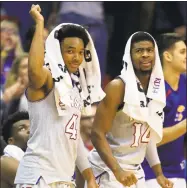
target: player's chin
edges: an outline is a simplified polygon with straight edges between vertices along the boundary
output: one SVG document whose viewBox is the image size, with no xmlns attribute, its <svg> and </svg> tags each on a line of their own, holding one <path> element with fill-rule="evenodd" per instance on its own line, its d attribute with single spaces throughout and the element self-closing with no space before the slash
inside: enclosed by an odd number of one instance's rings
<svg viewBox="0 0 187 188">
<path fill-rule="evenodd" d="M 186 73 L 187 69 L 186 70 L 186 65 L 185 65 L 182 70 L 182 73 Z"/>
<path fill-rule="evenodd" d="M 142 71 L 151 71 L 152 69 L 152 67 L 148 67 L 146 68 L 142 68 Z"/>
<path fill-rule="evenodd" d="M 68 69 L 70 73 L 76 73 L 78 70 L 78 68 L 70 68 Z"/>
<path fill-rule="evenodd" d="M 181 74 L 186 74 L 186 70 L 187 72 L 186 68 L 185 70 L 183 70 Z"/>
<path fill-rule="evenodd" d="M 75 73 L 79 70 L 77 69 L 75 70 L 73 70 L 72 73 Z"/>
<path fill-rule="evenodd" d="M 181 74 L 186 73 L 187 69 L 186 70 L 186 66 L 182 66 L 184 67 L 179 67 L 181 68 L 175 70 L 179 70 L 177 71 Z"/>
<path fill-rule="evenodd" d="M 144 64 L 146 65 L 142 64 L 140 67 L 141 70 L 144 71 L 148 71 L 152 70 L 152 66 L 153 68 L 152 64 Z"/>
<path fill-rule="evenodd" d="M 152 71 L 152 67 L 148 68 L 143 68 L 142 67 L 141 72 L 145 74 L 149 73 L 149 75 Z"/>
</svg>

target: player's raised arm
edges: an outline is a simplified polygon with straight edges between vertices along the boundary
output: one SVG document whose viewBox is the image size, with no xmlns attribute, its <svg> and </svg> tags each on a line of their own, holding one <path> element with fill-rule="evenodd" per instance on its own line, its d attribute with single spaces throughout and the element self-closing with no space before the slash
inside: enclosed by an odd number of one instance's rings
<svg viewBox="0 0 187 188">
<path fill-rule="evenodd" d="M 117 111 L 118 111 L 118 107 L 122 104 L 124 97 L 125 86 L 122 80 L 120 79 L 116 79 L 111 82 L 108 85 L 105 90 L 106 95 L 104 99 L 100 102 L 99 106 L 98 106 L 93 126 L 91 137 L 92 142 L 95 147 L 101 158 L 111 170 L 114 174 L 117 180 L 121 183 L 126 186 L 129 186 L 136 183 L 136 178 L 133 173 L 129 172 L 126 172 L 122 169 L 113 155 L 110 147 L 106 139 L 106 135 L 110 130 L 112 126 L 112 123 Z"/>
<path fill-rule="evenodd" d="M 43 37 L 44 23 L 44 19 L 42 15 L 39 13 L 41 13 L 41 9 L 39 5 L 32 5 L 30 12 L 29 12 L 35 22 L 36 26 L 35 32 L 33 38 L 30 49 L 29 54 L 29 61 L 28 70 L 30 87 L 34 89 L 39 89 L 47 83 L 48 77 L 51 77 L 50 79 L 52 79 L 51 75 L 49 71 L 45 68 L 43 67 L 44 61 L 44 41 Z"/>
</svg>

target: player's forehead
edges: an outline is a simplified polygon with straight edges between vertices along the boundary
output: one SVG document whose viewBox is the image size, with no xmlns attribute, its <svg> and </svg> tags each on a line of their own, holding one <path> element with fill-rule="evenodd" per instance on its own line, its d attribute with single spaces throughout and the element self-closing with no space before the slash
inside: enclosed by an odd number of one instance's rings
<svg viewBox="0 0 187 188">
<path fill-rule="evenodd" d="M 142 49 L 147 48 L 154 48 L 154 46 L 153 42 L 146 40 L 142 40 L 144 41 L 133 42 L 132 45 L 132 49 L 133 49 L 144 48 Z"/>
<path fill-rule="evenodd" d="M 73 48 L 71 49 L 75 48 L 74 49 L 80 48 L 84 49 L 84 44 L 83 40 L 77 37 L 66 37 L 65 39 L 64 37 L 63 43 L 63 47 L 66 48 Z"/>
<path fill-rule="evenodd" d="M 19 129 L 21 127 L 29 127 L 30 125 L 30 121 L 28 120 L 19 120 L 21 121 L 17 121 L 17 122 L 13 124 L 13 129 Z"/>
<path fill-rule="evenodd" d="M 181 50 L 186 50 L 186 45 L 184 41 L 179 41 L 174 44 L 174 49 Z"/>
</svg>

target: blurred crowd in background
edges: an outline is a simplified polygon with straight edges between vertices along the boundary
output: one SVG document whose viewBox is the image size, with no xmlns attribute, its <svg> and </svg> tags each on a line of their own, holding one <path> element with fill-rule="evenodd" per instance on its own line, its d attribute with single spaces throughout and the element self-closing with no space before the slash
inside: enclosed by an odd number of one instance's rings
<svg viewBox="0 0 187 188">
<path fill-rule="evenodd" d="M 167 32 L 176 32 L 183 36 L 186 36 L 186 27 L 187 23 L 186 10 L 186 1 L 180 2 L 181 1 L 172 2 L 99 2 L 50 2 L 39 2 L 32 1 L 28 2 L 1 2 L 1 39 L 0 43 L 1 47 L 1 78 L 0 82 L 1 86 L 1 124 L 12 114 L 18 111 L 27 111 L 28 107 L 26 98 L 24 92 L 28 85 L 28 54 L 34 31 L 34 23 L 29 14 L 30 9 L 32 4 L 39 4 L 42 10 L 42 14 L 45 19 L 45 26 L 44 39 L 46 39 L 51 30 L 60 23 L 75 23 L 80 24 L 86 27 L 93 38 L 99 59 L 102 76 L 102 82 L 103 88 L 112 79 L 119 75 L 122 68 L 122 59 L 126 42 L 130 35 L 137 31 L 146 31 L 153 35 L 156 38 L 159 34 Z M 93 147 L 90 138 L 91 127 L 97 106 L 98 105 L 93 105 L 93 114 L 88 117 L 82 117 L 81 122 L 81 133 L 86 147 L 90 151 Z"/>
</svg>

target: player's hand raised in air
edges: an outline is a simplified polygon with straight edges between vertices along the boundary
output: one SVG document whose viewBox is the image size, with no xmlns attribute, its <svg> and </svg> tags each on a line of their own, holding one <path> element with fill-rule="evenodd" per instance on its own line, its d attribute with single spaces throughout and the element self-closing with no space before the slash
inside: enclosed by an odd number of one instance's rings
<svg viewBox="0 0 187 188">
<path fill-rule="evenodd" d="M 137 183 L 137 179 L 134 174 L 135 173 L 133 173 L 129 171 L 125 171 L 122 169 L 118 169 L 114 174 L 116 178 L 119 182 L 125 186 L 129 186 L 130 187 L 131 185 L 135 185 Z"/>
<path fill-rule="evenodd" d="M 41 14 L 41 9 L 39 5 L 32 5 L 30 11 L 31 12 L 29 12 L 36 24 L 40 22 L 44 22 L 44 18 Z"/>
</svg>

